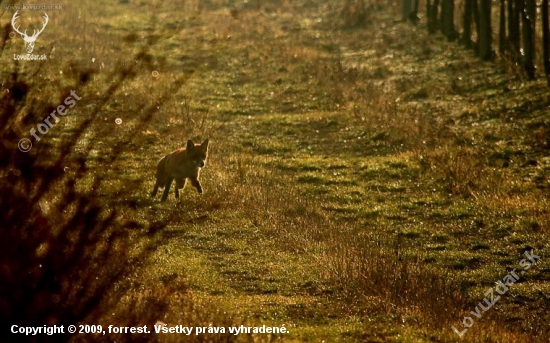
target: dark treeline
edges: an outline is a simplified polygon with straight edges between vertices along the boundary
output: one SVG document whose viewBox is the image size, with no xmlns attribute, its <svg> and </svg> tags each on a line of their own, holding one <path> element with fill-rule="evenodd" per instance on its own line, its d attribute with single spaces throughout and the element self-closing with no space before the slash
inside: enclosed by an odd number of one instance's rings
<svg viewBox="0 0 550 343">
<path fill-rule="evenodd" d="M 537 58 L 541 58 L 548 84 L 550 87 L 550 32 L 548 15 L 549 9 L 548 0 L 544 0 L 539 4 L 534 0 L 499 0 L 497 9 L 491 0 L 426 0 L 426 8 L 427 28 L 430 34 L 440 32 L 452 41 L 457 40 L 467 48 L 472 48 L 482 60 L 492 60 L 495 54 L 494 42 L 498 44 L 498 53 L 502 56 L 511 60 L 521 66 L 530 80 L 536 79 Z M 416 23 L 419 0 L 402 0 L 403 17 Z M 540 21 L 541 29 L 536 28 Z M 455 15 L 458 8 L 460 16 Z M 498 33 L 498 40 L 493 39 Z"/>
</svg>

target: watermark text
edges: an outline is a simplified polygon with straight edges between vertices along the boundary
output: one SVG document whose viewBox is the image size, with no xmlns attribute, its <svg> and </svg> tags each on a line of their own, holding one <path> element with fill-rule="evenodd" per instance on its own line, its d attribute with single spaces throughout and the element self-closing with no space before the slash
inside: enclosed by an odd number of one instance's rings
<svg viewBox="0 0 550 343">
<path fill-rule="evenodd" d="M 76 104 L 76 100 L 81 100 L 82 98 L 78 96 L 74 90 L 70 90 L 70 96 L 66 97 L 63 104 L 59 105 L 55 110 L 44 119 L 43 123 L 38 124 L 36 129 L 34 128 L 30 129 L 30 135 L 35 138 L 36 141 L 40 141 L 41 139 L 36 130 L 37 129 L 39 134 L 43 135 L 47 134 L 54 125 L 60 121 L 56 114 L 56 113 L 61 116 L 65 116 L 69 108 L 73 108 Z M 24 138 L 19 141 L 18 146 L 19 150 L 23 152 L 27 152 L 31 150 L 32 146 L 31 140 L 27 138 Z M 55 121 L 52 124 L 52 120 Z"/>
<path fill-rule="evenodd" d="M 5 5 L 2 5 L 3 9 L 8 10 L 59 10 L 63 9 L 63 5 L 61 4 L 15 4 L 11 5 L 7 4 L 3 4 Z"/>
<path fill-rule="evenodd" d="M 490 288 L 484 293 L 485 297 L 483 300 L 485 302 L 479 302 L 474 311 L 469 312 L 476 318 L 480 319 L 483 313 L 490 309 L 500 298 L 503 295 L 508 291 L 510 286 L 517 282 L 520 278 L 518 274 L 523 274 L 530 268 L 532 264 L 536 264 L 540 260 L 540 256 L 533 254 L 533 251 L 525 251 L 526 259 L 522 259 L 519 264 L 523 269 L 517 273 L 515 268 L 510 271 L 502 280 L 497 280 L 495 288 Z M 451 327 L 455 333 L 457 333 L 461 338 L 468 330 L 468 329 L 474 325 L 474 319 L 469 316 L 465 316 L 463 319 L 462 325 L 464 329 L 460 331 L 454 326 Z"/>
</svg>

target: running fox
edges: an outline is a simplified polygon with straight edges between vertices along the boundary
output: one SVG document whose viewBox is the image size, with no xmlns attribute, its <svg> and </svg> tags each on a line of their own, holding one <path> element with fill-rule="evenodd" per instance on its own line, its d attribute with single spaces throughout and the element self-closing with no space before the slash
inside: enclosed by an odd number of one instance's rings
<svg viewBox="0 0 550 343">
<path fill-rule="evenodd" d="M 196 188 L 199 193 L 204 193 L 199 179 L 200 171 L 205 165 L 208 154 L 208 148 L 209 142 L 207 138 L 202 144 L 194 144 L 192 140 L 188 140 L 186 148 L 182 148 L 172 152 L 158 161 L 156 175 L 156 182 L 150 197 L 155 197 L 159 187 L 164 190 L 161 201 L 165 201 L 167 199 L 171 185 L 173 180 L 176 180 L 175 197 L 179 199 L 179 190 L 184 188 L 188 178 L 192 185 Z"/>
</svg>

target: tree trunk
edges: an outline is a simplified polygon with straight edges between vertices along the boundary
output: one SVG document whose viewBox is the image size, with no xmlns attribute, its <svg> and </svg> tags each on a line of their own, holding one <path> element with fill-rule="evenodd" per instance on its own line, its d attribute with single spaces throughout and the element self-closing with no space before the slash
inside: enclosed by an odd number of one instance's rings
<svg viewBox="0 0 550 343">
<path fill-rule="evenodd" d="M 474 18 L 474 20 L 476 28 L 477 39 L 474 44 L 474 49 L 479 55 L 479 51 L 480 31 L 481 33 L 480 26 L 480 16 L 479 5 L 479 1 L 484 1 L 482 0 L 472 0 L 472 6 Z"/>
<path fill-rule="evenodd" d="M 402 11 L 403 21 L 405 21 L 409 20 L 415 24 L 418 20 L 418 4 L 419 0 L 402 0 Z"/>
<path fill-rule="evenodd" d="M 428 30 L 430 34 L 437 32 L 439 23 L 438 21 L 439 1 L 441 0 L 433 0 L 433 2 L 429 1 L 427 2 L 428 6 Z"/>
<path fill-rule="evenodd" d="M 452 40 L 456 39 L 456 32 L 454 24 L 454 0 L 443 0 L 442 4 L 441 25 L 443 33 L 448 39 L 448 40 Z"/>
<path fill-rule="evenodd" d="M 480 7 L 479 8 L 480 27 L 479 32 L 479 56 L 484 60 L 492 60 L 492 41 L 491 18 L 491 0 L 479 0 Z"/>
<path fill-rule="evenodd" d="M 412 0 L 402 0 L 402 17 L 403 21 L 407 21 L 409 17 L 413 7 Z"/>
<path fill-rule="evenodd" d="M 465 0 L 464 4 L 463 27 L 463 34 L 462 39 L 461 41 L 464 46 L 468 48 L 471 48 L 472 44 L 471 35 L 472 17 L 473 11 L 472 4 L 473 6 L 472 0 Z"/>
<path fill-rule="evenodd" d="M 502 56 L 506 50 L 506 25 L 505 0 L 500 0 L 499 7 L 500 12 L 499 27 L 499 52 Z"/>
<path fill-rule="evenodd" d="M 515 62 L 519 62 L 521 60 L 520 29 L 520 14 L 523 8 L 523 0 L 508 0 L 508 49 L 510 53 L 512 58 Z"/>
<path fill-rule="evenodd" d="M 428 32 L 431 34 L 432 33 L 431 30 L 431 9 L 432 3 L 431 5 L 431 0 L 426 0 L 426 16 Z"/>
<path fill-rule="evenodd" d="M 418 13 L 418 9 L 420 0 L 414 0 L 414 4 L 413 9 L 415 14 L 417 14 Z"/>
<path fill-rule="evenodd" d="M 548 86 L 550 86 L 550 36 L 549 13 L 549 0 L 542 0 L 542 22 L 543 44 L 543 62 Z"/>
<path fill-rule="evenodd" d="M 419 0 L 413 0 L 413 8 L 411 13 L 409 16 L 409 20 L 414 23 L 417 23 L 419 19 L 418 14 Z"/>
<path fill-rule="evenodd" d="M 509 49 L 515 52 L 519 51 L 519 15 L 518 8 L 517 4 L 518 0 L 508 0 L 508 39 Z"/>
<path fill-rule="evenodd" d="M 536 13 L 536 7 L 535 0 L 525 0 L 525 7 L 522 13 L 522 37 L 524 57 L 524 67 L 526 72 L 529 79 L 535 79 L 535 67 L 534 63 L 535 47 L 535 42 L 534 38 Z"/>
</svg>

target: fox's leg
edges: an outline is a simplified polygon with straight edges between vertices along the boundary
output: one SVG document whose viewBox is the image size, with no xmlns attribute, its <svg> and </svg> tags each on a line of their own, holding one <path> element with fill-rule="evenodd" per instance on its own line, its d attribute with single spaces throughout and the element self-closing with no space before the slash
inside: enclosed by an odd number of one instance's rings
<svg viewBox="0 0 550 343">
<path fill-rule="evenodd" d="M 151 194 L 151 197 L 155 197 L 159 188 L 163 189 L 162 188 L 164 187 L 164 182 L 165 184 L 166 180 L 162 180 L 158 178 L 157 179 L 154 188 Z"/>
<path fill-rule="evenodd" d="M 186 183 L 186 179 L 176 179 L 175 194 L 176 198 L 179 198 L 179 189 L 183 189 L 184 188 Z"/>
<path fill-rule="evenodd" d="M 153 190 L 151 194 L 151 197 L 155 198 L 154 197 L 156 196 L 159 186 L 158 182 L 156 182 Z"/>
<path fill-rule="evenodd" d="M 154 188 L 151 194 L 151 197 L 155 197 L 157 193 L 159 187 L 163 188 L 162 187 L 165 182 L 165 178 L 164 173 L 166 156 L 165 156 L 158 162 L 156 170 L 156 180 Z"/>
<path fill-rule="evenodd" d="M 181 178 L 183 179 L 178 179 L 176 180 L 176 184 L 178 189 L 183 189 L 185 187 L 186 183 L 186 178 Z"/>
<path fill-rule="evenodd" d="M 203 190 L 201 184 L 197 178 L 191 178 L 190 180 L 192 185 L 197 189 L 198 193 L 203 193 Z"/>
<path fill-rule="evenodd" d="M 165 186 L 164 191 L 162 196 L 161 201 L 165 201 L 167 199 L 169 192 L 170 187 L 173 180 L 172 178 L 169 178 L 166 183 Z"/>
</svg>

